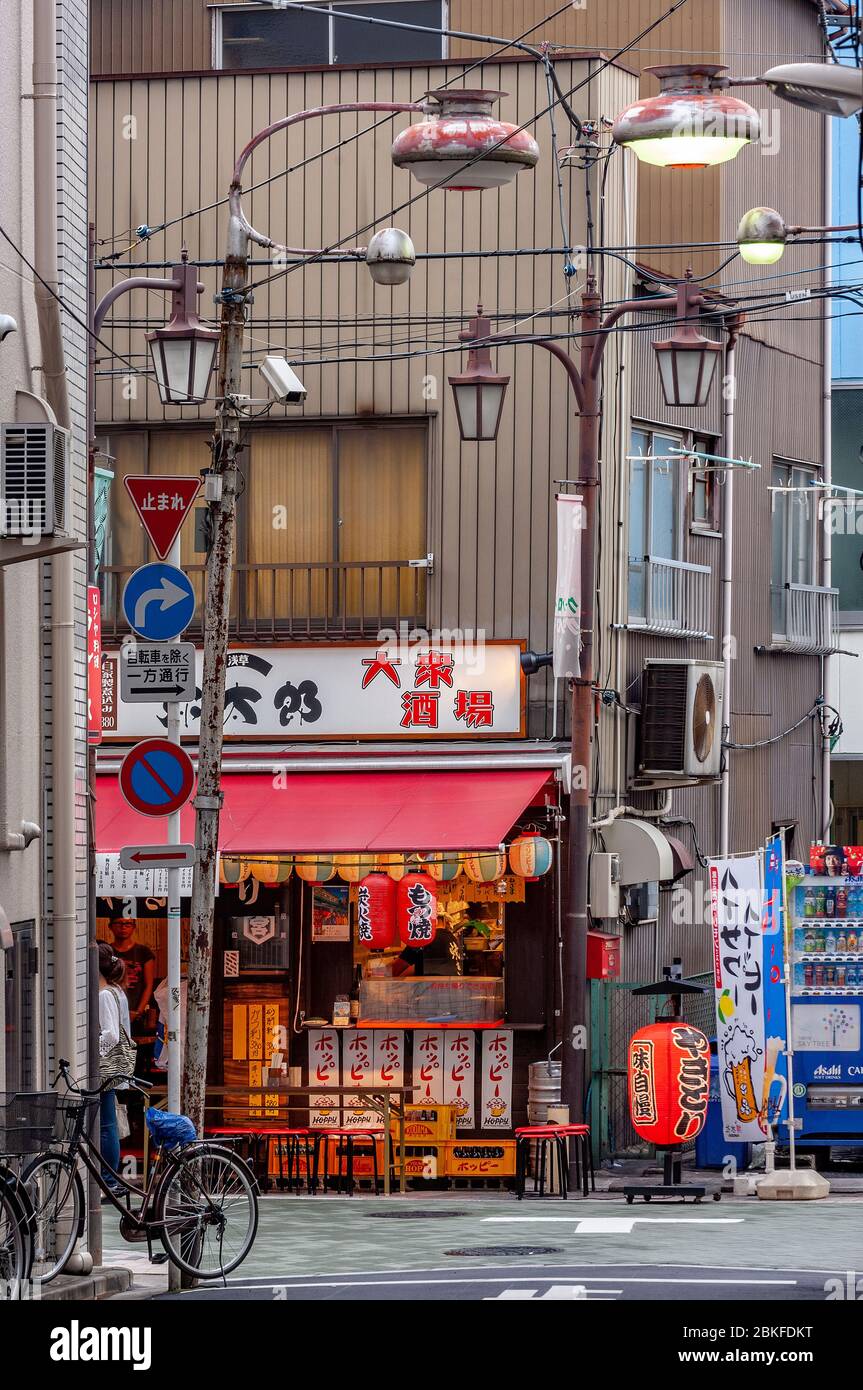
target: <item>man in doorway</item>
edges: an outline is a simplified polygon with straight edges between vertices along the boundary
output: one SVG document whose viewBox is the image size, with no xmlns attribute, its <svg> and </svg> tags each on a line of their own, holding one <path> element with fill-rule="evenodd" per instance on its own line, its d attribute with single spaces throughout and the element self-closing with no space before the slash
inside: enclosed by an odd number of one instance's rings
<svg viewBox="0 0 863 1390">
<path fill-rule="evenodd" d="M 114 950 L 124 963 L 126 972 L 124 986 L 128 1001 L 133 1037 L 139 1044 L 155 1032 L 155 1026 L 149 1027 L 148 1010 L 152 1004 L 155 984 L 155 955 L 149 948 L 137 941 L 137 918 L 115 915 L 110 919 L 109 928 L 113 938 Z"/>
</svg>

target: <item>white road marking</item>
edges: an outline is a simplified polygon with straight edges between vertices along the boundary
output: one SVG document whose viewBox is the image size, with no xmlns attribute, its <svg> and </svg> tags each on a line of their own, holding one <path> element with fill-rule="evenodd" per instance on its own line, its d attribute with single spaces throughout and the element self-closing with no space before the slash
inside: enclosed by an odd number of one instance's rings
<svg viewBox="0 0 863 1390">
<path fill-rule="evenodd" d="M 426 1286 L 460 1284 L 490 1284 L 537 1283 L 539 1275 L 537 1271 L 529 1276 L 508 1275 L 504 1277 L 491 1277 L 479 1274 L 472 1278 L 456 1276 L 437 1280 L 422 1279 L 350 1280 L 315 1280 L 311 1282 L 286 1284 L 275 1279 L 260 1285 L 256 1284 L 246 1287 L 265 1287 L 274 1289 L 355 1288 L 413 1285 Z M 613 1276 L 613 1284 L 667 1284 L 748 1287 L 796 1287 L 798 1281 L 794 1279 L 759 1280 L 640 1277 L 633 1278 Z M 591 1273 L 590 1278 L 593 1282 L 604 1282 L 603 1276 L 595 1276 Z M 566 1279 L 570 1276 L 555 1274 L 556 1279 Z M 584 1276 L 572 1276 L 572 1280 L 582 1280 Z M 607 1292 L 616 1293 L 621 1290 L 612 1289 Z"/>
<path fill-rule="evenodd" d="M 598 1234 L 631 1234 L 636 1224 L 742 1224 L 745 1218 L 640 1217 L 601 1217 L 597 1218 L 551 1217 L 536 1217 L 519 1216 L 482 1218 L 484 1222 L 502 1224 L 517 1223 L 570 1224 L 575 1220 L 574 1235 Z"/>
</svg>

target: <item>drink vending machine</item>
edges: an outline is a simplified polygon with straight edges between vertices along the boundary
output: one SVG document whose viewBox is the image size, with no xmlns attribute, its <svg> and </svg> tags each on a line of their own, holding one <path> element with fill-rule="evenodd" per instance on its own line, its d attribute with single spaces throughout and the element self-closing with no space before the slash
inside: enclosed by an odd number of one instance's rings
<svg viewBox="0 0 863 1390">
<path fill-rule="evenodd" d="M 863 1145 L 863 1039 L 861 1035 L 861 1008 L 863 1004 L 863 847 L 814 846 L 810 852 L 810 864 L 801 877 L 794 874 L 788 896 L 790 965 L 792 984 L 791 1014 L 794 1045 L 794 1112 L 800 1123 L 797 1135 L 798 1148 L 815 1151 L 817 1166 L 826 1166 L 831 1147 Z"/>
</svg>

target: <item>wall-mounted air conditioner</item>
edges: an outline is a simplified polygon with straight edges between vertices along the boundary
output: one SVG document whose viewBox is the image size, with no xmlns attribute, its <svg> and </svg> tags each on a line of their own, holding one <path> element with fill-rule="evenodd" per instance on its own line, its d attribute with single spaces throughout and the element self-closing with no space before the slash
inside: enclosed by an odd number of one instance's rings
<svg viewBox="0 0 863 1390">
<path fill-rule="evenodd" d="M 49 422 L 24 422 L 20 423 L 0 423 L 0 536 L 13 537 L 66 535 L 71 530 L 70 467 L 69 432 Z"/>
<path fill-rule="evenodd" d="M 679 659 L 647 659 L 644 665 L 636 776 L 638 780 L 704 780 L 718 777 L 721 770 L 721 742 L 724 719 L 724 670 L 721 662 Z"/>
</svg>

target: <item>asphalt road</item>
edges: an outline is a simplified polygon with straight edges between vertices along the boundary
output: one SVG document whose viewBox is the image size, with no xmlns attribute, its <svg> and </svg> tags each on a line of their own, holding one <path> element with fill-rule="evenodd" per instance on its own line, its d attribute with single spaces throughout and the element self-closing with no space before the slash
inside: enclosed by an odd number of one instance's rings
<svg viewBox="0 0 863 1390">
<path fill-rule="evenodd" d="M 844 1281 L 845 1273 L 819 1271 L 648 1265 L 504 1265 L 484 1264 L 478 1268 L 397 1270 L 267 1279 L 231 1280 L 227 1288 L 217 1287 L 164 1296 L 166 1300 L 201 1301 L 408 1301 L 674 1301 L 692 1300 L 713 1301 L 826 1301 L 825 1282 L 832 1278 Z"/>
</svg>

